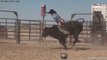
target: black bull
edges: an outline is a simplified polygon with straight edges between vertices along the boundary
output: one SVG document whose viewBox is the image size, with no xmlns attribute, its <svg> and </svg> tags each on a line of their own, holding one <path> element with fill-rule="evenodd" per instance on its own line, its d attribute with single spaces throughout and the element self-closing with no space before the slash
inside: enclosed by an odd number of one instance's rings
<svg viewBox="0 0 107 60">
<path fill-rule="evenodd" d="M 70 33 L 66 34 L 62 31 L 60 29 L 58 26 L 59 25 L 54 25 L 51 27 L 45 27 L 43 30 L 42 36 L 45 37 L 49 35 L 50 36 L 59 40 L 60 44 L 62 44 L 66 50 L 66 39 L 68 36 L 69 35 L 73 35 L 73 37 L 75 40 L 73 42 L 73 47 L 77 41 L 78 43 L 78 37 L 80 33 L 83 29 L 83 28 L 84 19 L 82 18 L 76 20 L 75 21 L 71 21 L 64 23 L 64 25 L 61 29 Z M 82 22 L 77 20 L 81 20 L 82 19 L 83 21 Z"/>
</svg>

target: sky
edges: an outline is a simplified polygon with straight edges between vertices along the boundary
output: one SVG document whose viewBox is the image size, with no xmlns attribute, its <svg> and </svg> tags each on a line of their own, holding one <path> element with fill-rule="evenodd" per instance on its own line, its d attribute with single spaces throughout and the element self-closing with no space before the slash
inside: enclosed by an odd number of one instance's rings
<svg viewBox="0 0 107 60">
<path fill-rule="evenodd" d="M 10 10 L 15 11 L 17 11 L 19 16 L 19 19 L 23 19 L 34 20 L 40 20 L 42 19 L 41 12 L 41 6 L 44 2 L 45 3 L 47 8 L 46 9 L 47 13 L 50 9 L 55 9 L 60 16 L 64 19 L 66 20 L 70 20 L 72 14 L 75 13 L 90 13 L 91 11 L 91 6 L 96 3 L 103 4 L 107 4 L 107 0 L 20 0 L 20 2 L 1 2 L 0 0 L 0 10 L 7 10 L 12 11 Z M 5 12 L 0 12 L 0 17 L 15 18 L 14 14 L 13 13 Z M 47 14 L 45 17 L 45 19 L 52 20 L 52 16 L 51 16 Z"/>
</svg>

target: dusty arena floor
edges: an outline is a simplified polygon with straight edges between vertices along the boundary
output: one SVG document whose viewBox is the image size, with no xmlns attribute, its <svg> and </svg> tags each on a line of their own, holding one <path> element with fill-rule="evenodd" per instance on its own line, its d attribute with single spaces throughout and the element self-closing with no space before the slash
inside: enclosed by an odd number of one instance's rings
<svg viewBox="0 0 107 60">
<path fill-rule="evenodd" d="M 17 44 L 16 45 L 15 40 L 4 40 L 0 39 L 0 60 L 61 60 L 60 55 L 62 53 L 67 53 L 68 55 L 68 59 L 66 60 L 107 60 L 107 51 L 106 47 L 104 50 L 103 47 L 100 47 L 100 49 L 93 49 L 93 48 L 88 46 L 88 48 L 86 49 L 76 49 L 78 50 L 73 49 L 69 49 L 67 50 L 63 49 L 63 47 L 57 42 L 49 42 L 47 43 L 46 41 L 41 44 L 38 43 L 40 42 L 34 41 L 29 42 L 31 41 L 25 41 L 23 42 L 22 40 L 21 44 Z M 99 48 L 97 47 L 99 46 L 95 47 L 95 48 Z M 81 47 L 84 48 L 86 47 Z"/>
</svg>

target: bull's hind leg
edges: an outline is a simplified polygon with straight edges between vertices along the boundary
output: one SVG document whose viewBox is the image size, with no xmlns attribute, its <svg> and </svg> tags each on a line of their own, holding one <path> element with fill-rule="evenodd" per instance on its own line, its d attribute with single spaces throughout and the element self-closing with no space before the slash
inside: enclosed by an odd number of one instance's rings
<svg viewBox="0 0 107 60">
<path fill-rule="evenodd" d="M 75 46 L 76 42 L 78 42 L 78 35 L 74 34 L 76 35 L 73 35 L 73 38 L 76 40 L 73 41 L 73 45 L 71 46 Z"/>
</svg>

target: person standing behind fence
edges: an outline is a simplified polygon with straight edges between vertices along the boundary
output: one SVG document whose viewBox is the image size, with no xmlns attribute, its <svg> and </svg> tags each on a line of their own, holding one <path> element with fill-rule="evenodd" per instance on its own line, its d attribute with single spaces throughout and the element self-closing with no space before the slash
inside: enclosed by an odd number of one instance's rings
<svg viewBox="0 0 107 60">
<path fill-rule="evenodd" d="M 64 23 L 64 19 L 61 18 L 54 9 L 50 9 L 49 13 L 48 11 L 47 13 L 51 15 L 56 23 L 61 27 L 63 27 Z"/>
</svg>

